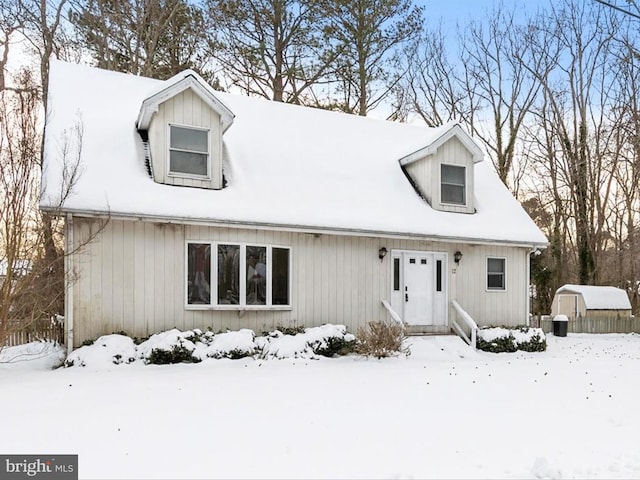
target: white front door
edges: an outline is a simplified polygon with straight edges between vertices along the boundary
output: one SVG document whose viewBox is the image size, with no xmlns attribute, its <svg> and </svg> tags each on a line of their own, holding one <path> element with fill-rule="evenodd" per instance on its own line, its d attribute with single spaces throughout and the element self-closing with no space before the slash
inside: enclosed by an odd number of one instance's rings
<svg viewBox="0 0 640 480">
<path fill-rule="evenodd" d="M 410 325 L 433 325 L 433 320 L 429 314 L 430 308 L 433 302 L 432 267 L 429 256 L 425 254 L 408 254 L 404 256 L 404 294 L 405 298 L 404 311 L 404 320 Z"/>
<path fill-rule="evenodd" d="M 410 325 L 433 326 L 448 325 L 447 319 L 446 266 L 447 254 L 438 252 L 404 251 L 392 251 L 393 267 L 392 306 L 402 317 L 403 321 Z"/>
</svg>

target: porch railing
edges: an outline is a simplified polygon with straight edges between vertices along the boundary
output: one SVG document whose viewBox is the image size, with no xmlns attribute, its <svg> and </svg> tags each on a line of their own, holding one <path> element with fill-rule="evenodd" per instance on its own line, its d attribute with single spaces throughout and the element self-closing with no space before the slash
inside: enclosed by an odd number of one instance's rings
<svg viewBox="0 0 640 480">
<path fill-rule="evenodd" d="M 452 326 L 455 332 L 468 344 L 475 349 L 476 347 L 476 342 L 478 326 L 471 316 L 453 299 L 451 303 L 455 310 L 456 314 L 452 319 Z"/>
<path fill-rule="evenodd" d="M 391 306 L 388 301 L 387 301 L 383 299 L 381 301 L 383 305 L 388 312 L 392 319 L 396 322 L 404 326 L 405 324 L 402 319 L 399 315 Z"/>
</svg>

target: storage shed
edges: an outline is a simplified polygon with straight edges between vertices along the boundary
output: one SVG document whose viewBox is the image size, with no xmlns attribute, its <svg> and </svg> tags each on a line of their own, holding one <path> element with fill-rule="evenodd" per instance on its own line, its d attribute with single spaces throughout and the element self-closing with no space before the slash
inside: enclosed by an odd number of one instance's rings
<svg viewBox="0 0 640 480">
<path fill-rule="evenodd" d="M 552 304 L 552 316 L 564 313 L 571 321 L 579 317 L 632 317 L 631 305 L 627 294 L 624 290 L 610 286 L 593 286 L 566 284 L 556 291 Z"/>
</svg>

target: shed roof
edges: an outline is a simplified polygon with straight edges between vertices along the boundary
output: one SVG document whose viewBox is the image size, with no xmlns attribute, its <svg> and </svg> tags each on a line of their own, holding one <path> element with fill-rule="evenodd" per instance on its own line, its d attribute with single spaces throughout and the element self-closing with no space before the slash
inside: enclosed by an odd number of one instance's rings
<svg viewBox="0 0 640 480">
<path fill-rule="evenodd" d="M 624 290 L 611 286 L 591 286 L 583 285 L 567 284 L 556 290 L 556 295 L 564 293 L 573 293 L 581 295 L 587 309 L 596 310 L 631 310 L 631 305 L 627 294 Z"/>
<path fill-rule="evenodd" d="M 136 121 L 144 100 L 164 90 L 162 81 L 55 61 L 51 63 L 41 206 L 46 209 L 58 207 L 64 170 L 61 153 L 65 146 L 65 136 L 77 121 L 82 125 L 81 174 L 70 196 L 64 200 L 62 211 L 152 218 L 158 220 L 248 225 L 313 231 L 317 229 L 379 235 L 402 235 L 439 240 L 500 242 L 543 247 L 547 244 L 546 238 L 503 184 L 487 162 L 475 163 L 475 215 L 436 211 L 419 197 L 402 171 L 399 160 L 435 142 L 451 129 L 456 129 L 456 135 L 468 135 L 455 125 L 433 128 L 385 121 L 218 92 L 214 95 L 235 116 L 233 124 L 224 135 L 224 171 L 228 186 L 221 190 L 170 186 L 154 182 L 145 171 L 143 146 L 136 129 Z"/>
</svg>

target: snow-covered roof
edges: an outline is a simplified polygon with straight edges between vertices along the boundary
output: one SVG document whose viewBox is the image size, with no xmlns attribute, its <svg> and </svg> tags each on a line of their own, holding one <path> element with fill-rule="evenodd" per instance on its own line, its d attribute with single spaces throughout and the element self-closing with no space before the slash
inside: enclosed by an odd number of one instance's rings
<svg viewBox="0 0 640 480">
<path fill-rule="evenodd" d="M 69 146 L 64 133 L 72 131 L 74 123 L 82 122 L 81 174 L 71 194 L 62 205 L 62 211 L 152 218 L 158 220 L 248 225 L 289 229 L 342 231 L 361 234 L 414 236 L 434 239 L 499 242 L 545 247 L 548 241 L 486 162 L 475 163 L 475 214 L 450 213 L 433 209 L 418 195 L 404 174 L 399 161 L 417 150 L 428 147 L 456 126 L 434 128 L 390 122 L 217 92 L 215 97 L 235 115 L 234 123 L 223 136 L 225 150 L 224 171 L 228 186 L 221 190 L 170 186 L 154 182 L 145 171 L 142 143 L 136 131 L 136 123 L 143 101 L 164 90 L 168 84 L 161 81 L 55 61 L 51 63 L 41 206 L 48 209 L 58 207 L 63 173 L 62 151 Z"/>
<path fill-rule="evenodd" d="M 190 89 L 196 93 L 200 98 L 221 116 L 222 128 L 224 132 L 230 127 L 233 121 L 233 113 L 218 99 L 214 90 L 195 72 L 189 69 L 184 71 L 161 83 L 155 91 L 151 92 L 148 97 L 143 100 L 136 124 L 138 128 L 144 130 L 148 129 L 150 123 L 154 113 L 158 111 L 159 105 L 183 91 Z"/>
<path fill-rule="evenodd" d="M 464 131 L 460 125 L 453 123 L 445 129 L 436 129 L 439 133 L 433 137 L 428 145 L 421 144 L 417 150 L 400 159 L 400 164 L 404 166 L 410 164 L 423 158 L 428 155 L 436 154 L 437 149 L 453 137 L 456 136 L 471 153 L 475 164 L 483 160 L 484 155 L 478 144 Z"/>
<path fill-rule="evenodd" d="M 610 286 L 594 286 L 567 284 L 557 289 L 556 294 L 570 293 L 581 294 L 587 309 L 596 310 L 631 310 L 631 305 L 627 294 L 624 290 Z"/>
</svg>

